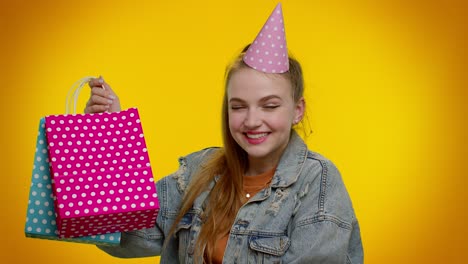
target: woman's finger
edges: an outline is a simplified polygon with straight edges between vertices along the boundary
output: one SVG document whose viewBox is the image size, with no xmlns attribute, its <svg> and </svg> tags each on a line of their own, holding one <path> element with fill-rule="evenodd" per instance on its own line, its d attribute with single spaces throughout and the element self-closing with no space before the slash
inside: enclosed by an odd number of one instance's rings
<svg viewBox="0 0 468 264">
<path fill-rule="evenodd" d="M 109 105 L 90 105 L 86 107 L 84 111 L 86 113 L 101 113 L 107 111 L 109 109 Z"/>
<path fill-rule="evenodd" d="M 101 76 L 100 78 L 92 78 L 88 83 L 88 84 L 91 88 L 96 87 L 102 87 L 102 86 L 104 82 L 104 81 Z"/>
<path fill-rule="evenodd" d="M 113 102 L 113 100 L 107 98 L 102 96 L 96 95 L 95 94 L 91 96 L 89 100 L 89 105 L 95 105 L 93 104 L 100 105 L 111 105 Z"/>
<path fill-rule="evenodd" d="M 95 95 L 100 96 L 106 98 L 112 99 L 111 92 L 108 90 L 104 89 L 100 87 L 93 87 L 91 90 L 91 95 Z"/>
</svg>

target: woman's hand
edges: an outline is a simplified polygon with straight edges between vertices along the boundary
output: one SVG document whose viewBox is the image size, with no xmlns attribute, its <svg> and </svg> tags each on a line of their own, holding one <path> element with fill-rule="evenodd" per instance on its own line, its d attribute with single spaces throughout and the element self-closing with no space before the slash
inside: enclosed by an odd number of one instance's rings
<svg viewBox="0 0 468 264">
<path fill-rule="evenodd" d="M 114 93 L 109 84 L 106 83 L 102 77 L 98 77 L 100 78 L 95 78 L 89 81 L 89 85 L 91 88 L 91 94 L 89 99 L 84 110 L 85 113 L 90 113 L 113 112 L 117 112 L 121 110 L 120 101 L 116 94 Z"/>
</svg>

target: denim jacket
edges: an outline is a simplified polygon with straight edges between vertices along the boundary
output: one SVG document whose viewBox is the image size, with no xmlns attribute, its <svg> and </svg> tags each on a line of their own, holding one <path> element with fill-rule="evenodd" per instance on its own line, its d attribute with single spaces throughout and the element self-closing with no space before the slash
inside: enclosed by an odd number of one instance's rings
<svg viewBox="0 0 468 264">
<path fill-rule="evenodd" d="M 270 185 L 259 192 L 240 208 L 230 232 L 222 263 L 341 263 L 363 263 L 363 251 L 358 223 L 349 197 L 339 172 L 332 162 L 317 153 L 309 151 L 300 137 L 293 132 L 289 143 L 280 160 Z M 163 243 L 178 213 L 184 193 L 194 171 L 215 149 L 209 148 L 179 159 L 180 167 L 178 171 L 160 180 L 156 184 L 161 208 L 156 221 L 156 227 L 123 233 L 120 246 L 114 247 L 98 246 L 112 256 L 126 258 L 162 255 L 160 263 L 193 263 L 196 239 L 200 231 L 203 203 L 208 195 L 209 191 L 204 192 L 195 200 L 192 208 L 177 225 L 176 236 L 171 238 L 163 251 Z"/>
</svg>

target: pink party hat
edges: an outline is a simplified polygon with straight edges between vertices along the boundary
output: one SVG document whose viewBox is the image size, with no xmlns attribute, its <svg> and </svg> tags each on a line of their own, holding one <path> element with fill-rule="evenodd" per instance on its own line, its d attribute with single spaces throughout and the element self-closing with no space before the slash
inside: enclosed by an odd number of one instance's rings
<svg viewBox="0 0 468 264">
<path fill-rule="evenodd" d="M 289 70 L 288 52 L 286 43 L 281 3 L 278 3 L 254 41 L 249 48 L 243 58 L 243 59 L 246 64 L 254 69 L 267 73 L 283 73 Z"/>
</svg>

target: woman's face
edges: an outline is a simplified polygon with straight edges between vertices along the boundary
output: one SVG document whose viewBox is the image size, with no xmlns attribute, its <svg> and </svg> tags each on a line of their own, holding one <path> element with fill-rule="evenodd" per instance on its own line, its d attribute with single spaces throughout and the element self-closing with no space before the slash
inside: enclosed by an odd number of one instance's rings
<svg viewBox="0 0 468 264">
<path fill-rule="evenodd" d="M 279 75 L 269 75 L 262 73 L 250 68 L 243 68 L 233 73 L 228 83 L 227 91 L 228 95 L 228 105 L 229 129 L 235 141 L 247 152 L 250 162 L 260 161 L 277 163 L 288 143 L 292 124 L 299 122 L 303 115 L 304 109 L 304 101 L 302 97 L 296 104 L 292 97 L 292 90 L 291 83 L 286 79 Z"/>
</svg>

